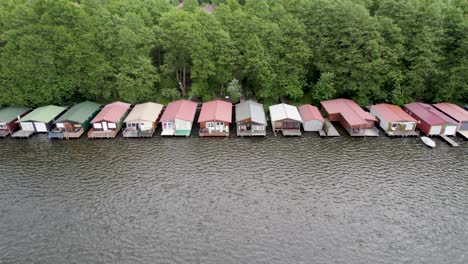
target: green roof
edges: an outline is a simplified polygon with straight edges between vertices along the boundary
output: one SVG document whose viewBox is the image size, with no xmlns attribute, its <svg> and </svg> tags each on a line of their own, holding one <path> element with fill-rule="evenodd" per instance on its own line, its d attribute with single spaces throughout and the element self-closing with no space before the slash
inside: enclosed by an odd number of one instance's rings
<svg viewBox="0 0 468 264">
<path fill-rule="evenodd" d="M 48 123 L 51 121 L 65 110 L 67 108 L 51 105 L 47 106 L 46 106 L 38 108 L 16 122 L 39 122 Z"/>
<path fill-rule="evenodd" d="M 9 106 L 11 107 L 7 107 L 0 110 L 0 122 L 3 122 L 8 123 L 14 120 L 18 117 L 31 110 L 30 108 L 17 106 Z"/>
<path fill-rule="evenodd" d="M 100 105 L 98 104 L 93 102 L 85 101 L 87 102 L 80 103 L 75 105 L 70 109 L 63 115 L 58 119 L 54 122 L 57 123 L 67 121 L 69 121 L 77 123 L 83 123 L 87 121 L 98 109 L 99 111 Z"/>
</svg>

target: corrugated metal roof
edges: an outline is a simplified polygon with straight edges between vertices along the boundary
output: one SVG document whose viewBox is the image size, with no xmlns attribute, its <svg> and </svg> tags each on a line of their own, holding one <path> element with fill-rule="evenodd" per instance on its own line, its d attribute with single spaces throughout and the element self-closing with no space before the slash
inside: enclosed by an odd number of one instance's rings
<svg viewBox="0 0 468 264">
<path fill-rule="evenodd" d="M 291 105 L 285 104 L 276 104 L 278 105 L 273 105 L 269 107 L 271 119 L 273 122 L 286 119 L 289 119 L 297 121 L 302 122 L 302 119 L 298 110 L 297 107 Z"/>
<path fill-rule="evenodd" d="M 199 123 L 209 121 L 221 121 L 229 123 L 233 122 L 232 121 L 232 103 L 220 100 L 216 100 L 212 101 L 203 103 L 202 107 L 198 121 Z"/>
<path fill-rule="evenodd" d="M 197 105 L 197 103 L 186 100 L 180 100 L 169 103 L 164 112 L 160 120 L 160 122 L 172 121 L 176 119 L 183 120 L 191 122 L 193 122 L 195 116 Z"/>
<path fill-rule="evenodd" d="M 434 104 L 435 107 L 449 116 L 459 122 L 468 122 L 468 111 L 457 105 L 450 103 L 437 103 L 439 104 Z"/>
<path fill-rule="evenodd" d="M 161 104 L 154 103 L 150 102 L 147 103 L 139 104 L 135 106 L 128 116 L 126 118 L 124 122 L 141 122 L 139 121 L 148 122 L 155 122 L 159 116 L 164 106 Z"/>
<path fill-rule="evenodd" d="M 118 101 L 107 105 L 104 107 L 92 121 L 91 123 L 99 122 L 104 121 L 116 123 L 118 122 L 131 106 L 130 104 Z"/>
<path fill-rule="evenodd" d="M 11 107 L 7 107 L 0 110 L 0 122 L 9 123 L 16 119 L 17 117 L 22 115 L 27 112 L 31 110 L 31 109 L 27 107 L 15 106 L 9 106 Z"/>
<path fill-rule="evenodd" d="M 308 104 L 307 105 L 303 105 L 298 107 L 301 117 L 304 123 L 305 122 L 315 120 L 320 120 L 318 121 L 324 122 L 324 120 L 318 108 L 312 105 Z"/>
<path fill-rule="evenodd" d="M 399 107 L 398 106 L 384 103 L 382 104 L 373 105 L 370 107 L 379 113 L 379 114 L 383 116 L 386 121 L 391 122 L 397 122 L 401 121 L 408 122 L 416 122 L 416 120 L 408 114 L 405 112 Z"/>
<path fill-rule="evenodd" d="M 33 111 L 16 122 L 39 122 L 48 123 L 58 116 L 59 115 L 64 111 L 66 110 L 66 108 L 53 105 L 48 105 L 50 106 L 46 106 L 38 108 Z"/>
<path fill-rule="evenodd" d="M 349 125 L 353 126 L 357 126 L 366 125 L 368 121 L 377 121 L 375 117 L 369 113 L 365 111 L 358 105 L 354 101 L 349 99 L 340 98 L 338 99 L 321 101 L 321 105 L 328 114 L 340 114 L 346 121 Z"/>
<path fill-rule="evenodd" d="M 83 123 L 90 118 L 91 115 L 96 112 L 100 108 L 100 104 L 98 104 L 93 102 L 87 101 L 75 105 L 71 108 L 63 115 L 58 119 L 54 122 L 57 123 L 63 122 L 65 121 L 69 121 L 77 123 Z"/>
<path fill-rule="evenodd" d="M 436 109 L 432 106 L 428 104 L 418 102 L 414 102 L 409 104 L 405 104 L 404 107 L 408 110 L 412 112 L 419 118 L 424 121 L 430 125 L 438 125 L 448 123 L 454 124 L 458 124 L 458 122 L 452 119 Z"/>
<path fill-rule="evenodd" d="M 243 102 L 236 105 L 236 122 L 250 118 L 252 122 L 254 122 L 260 124 L 266 125 L 266 118 L 264 109 L 262 104 L 250 100 Z"/>
</svg>

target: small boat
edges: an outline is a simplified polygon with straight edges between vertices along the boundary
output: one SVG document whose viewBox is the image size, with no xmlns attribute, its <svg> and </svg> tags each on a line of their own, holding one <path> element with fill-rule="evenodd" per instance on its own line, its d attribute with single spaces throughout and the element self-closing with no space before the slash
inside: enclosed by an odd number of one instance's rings
<svg viewBox="0 0 468 264">
<path fill-rule="evenodd" d="M 437 145 L 436 144 L 433 140 L 428 137 L 424 136 L 422 136 L 421 139 L 424 144 L 432 148 L 433 148 Z"/>
</svg>

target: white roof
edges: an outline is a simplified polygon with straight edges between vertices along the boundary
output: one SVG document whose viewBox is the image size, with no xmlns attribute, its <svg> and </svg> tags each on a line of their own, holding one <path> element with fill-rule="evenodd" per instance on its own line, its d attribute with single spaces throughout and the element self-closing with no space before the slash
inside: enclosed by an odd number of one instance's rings
<svg viewBox="0 0 468 264">
<path fill-rule="evenodd" d="M 278 121 L 280 120 L 289 119 L 297 121 L 302 122 L 302 119 L 298 110 L 297 107 L 291 105 L 285 104 L 278 104 L 269 107 L 271 119 L 272 122 Z"/>
<path fill-rule="evenodd" d="M 163 108 L 163 105 L 155 103 L 149 102 L 147 103 L 139 104 L 135 106 L 128 116 L 126 118 L 124 122 L 155 122 L 158 118 Z"/>
</svg>

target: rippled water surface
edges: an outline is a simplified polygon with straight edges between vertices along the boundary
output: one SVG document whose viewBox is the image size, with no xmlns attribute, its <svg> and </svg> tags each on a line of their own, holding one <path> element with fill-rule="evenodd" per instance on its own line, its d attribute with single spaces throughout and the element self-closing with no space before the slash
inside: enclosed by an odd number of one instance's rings
<svg viewBox="0 0 468 264">
<path fill-rule="evenodd" d="M 468 142 L 456 139 L 462 145 L 454 149 L 436 138 L 437 148 L 429 149 L 416 138 L 320 138 L 312 133 L 300 138 L 288 138 L 269 136 L 265 138 L 170 138 L 97 140 L 49 141 L 44 134 L 27 140 L 0 139 L 0 263 L 298 263 L 468 263 Z"/>
</svg>

